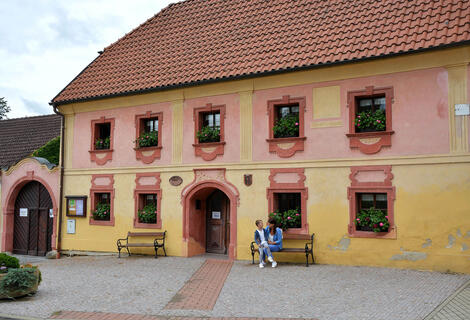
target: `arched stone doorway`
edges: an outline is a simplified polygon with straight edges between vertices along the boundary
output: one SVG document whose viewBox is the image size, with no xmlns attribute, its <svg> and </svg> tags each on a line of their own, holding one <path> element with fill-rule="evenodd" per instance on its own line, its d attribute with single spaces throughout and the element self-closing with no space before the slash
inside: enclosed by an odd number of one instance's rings
<svg viewBox="0 0 470 320">
<path fill-rule="evenodd" d="M 36 255 L 43 256 L 52 249 L 53 214 L 53 209 L 52 200 L 46 188 L 39 181 L 31 181 L 24 185 L 19 192 L 15 200 L 14 213 L 13 253 L 31 255 Z"/>
<path fill-rule="evenodd" d="M 39 162 L 33 158 L 28 158 L 23 160 L 14 167 L 10 168 L 6 173 L 2 180 L 3 229 L 1 238 L 2 242 L 1 251 L 35 255 L 43 255 L 48 251 L 56 249 L 57 215 L 57 205 L 58 171 L 54 169 L 49 169 L 43 168 Z M 18 237 L 19 232 L 24 235 Z M 23 210 L 20 215 L 20 209 L 29 209 Z M 29 220 L 25 223 L 21 220 Z"/>
<path fill-rule="evenodd" d="M 195 177 L 194 181 L 183 189 L 182 193 L 183 215 L 183 236 L 185 255 L 189 257 L 207 252 L 227 254 L 231 260 L 236 258 L 237 228 L 237 210 L 239 199 L 239 193 L 235 186 L 225 180 L 225 169 L 199 169 L 195 170 Z"/>
</svg>

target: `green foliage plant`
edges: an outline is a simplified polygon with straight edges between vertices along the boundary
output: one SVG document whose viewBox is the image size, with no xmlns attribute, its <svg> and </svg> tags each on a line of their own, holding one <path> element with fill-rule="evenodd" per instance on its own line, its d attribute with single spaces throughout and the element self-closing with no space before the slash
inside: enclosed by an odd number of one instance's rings
<svg viewBox="0 0 470 320">
<path fill-rule="evenodd" d="M 25 291 L 30 289 L 36 286 L 39 282 L 39 275 L 35 268 L 22 268 L 20 269 L 10 269 L 0 282 L 0 295 L 7 295 L 12 292 L 19 291 Z"/>
<path fill-rule="evenodd" d="M 147 147 L 158 146 L 158 131 L 153 131 L 149 132 L 143 132 L 136 141 L 139 147 L 140 148 Z"/>
<path fill-rule="evenodd" d="M 20 268 L 20 264 L 18 259 L 15 257 L 10 256 L 5 253 L 0 253 L 0 266 L 5 266 L 6 268 L 11 269 Z"/>
<path fill-rule="evenodd" d="M 105 150 L 110 149 L 110 137 L 107 137 L 103 139 L 96 139 L 95 144 L 95 150 Z"/>
<path fill-rule="evenodd" d="M 274 138 L 278 138 L 297 137 L 299 136 L 299 116 L 294 114 L 289 114 L 277 120 L 273 127 Z"/>
<path fill-rule="evenodd" d="M 301 226 L 301 215 L 298 209 L 290 209 L 288 210 L 283 212 L 277 211 L 275 211 L 269 214 L 269 218 L 274 218 L 277 226 L 284 230 L 286 230 L 290 228 L 300 228 Z"/>
<path fill-rule="evenodd" d="M 140 224 L 141 223 L 155 224 L 157 221 L 157 209 L 155 204 L 148 204 L 142 209 L 138 211 L 138 216 Z"/>
<path fill-rule="evenodd" d="M 105 203 L 98 203 L 93 213 L 93 219 L 96 220 L 103 220 L 107 221 L 110 220 L 110 205 Z"/>
<path fill-rule="evenodd" d="M 220 142 L 220 129 L 215 127 L 205 126 L 204 127 L 203 127 L 196 133 L 199 143 L 201 143 Z"/>
<path fill-rule="evenodd" d="M 47 159 L 50 163 L 55 164 L 59 164 L 60 148 L 60 137 L 56 137 L 48 142 L 46 144 L 35 151 L 31 154 L 35 157 L 39 157 Z"/>
<path fill-rule="evenodd" d="M 0 120 L 7 119 L 8 119 L 7 114 L 8 113 L 12 110 L 11 109 L 4 97 L 0 97 Z"/>
<path fill-rule="evenodd" d="M 384 111 L 379 109 L 374 112 L 369 111 L 365 112 L 361 112 L 356 115 L 355 121 L 355 125 L 357 129 L 364 130 L 385 131 L 386 127 L 386 116 Z"/>
<path fill-rule="evenodd" d="M 379 232 L 387 232 L 390 226 L 389 217 L 382 210 L 371 207 L 373 208 L 365 209 L 361 210 L 356 216 L 356 222 L 355 220 L 356 227 L 359 227 L 361 229 L 370 229 L 374 232 L 378 233 Z"/>
</svg>

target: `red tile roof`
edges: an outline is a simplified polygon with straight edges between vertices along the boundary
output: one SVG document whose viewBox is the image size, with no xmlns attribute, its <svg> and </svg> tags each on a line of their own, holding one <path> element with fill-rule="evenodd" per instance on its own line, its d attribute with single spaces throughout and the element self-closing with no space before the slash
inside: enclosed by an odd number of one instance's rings
<svg viewBox="0 0 470 320">
<path fill-rule="evenodd" d="M 54 114 L 49 115 L 10 119 L 0 121 L 0 168 L 8 167 L 16 163 L 20 160 L 31 155 L 33 151 L 44 145 L 54 138 L 60 136 L 61 132 L 61 117 Z"/>
<path fill-rule="evenodd" d="M 470 43 L 470 0 L 235 0 L 187 0 L 169 6 L 107 48 L 53 99 L 53 104 L 169 88 L 184 85 L 196 85 L 202 82 L 216 81 L 328 64 L 348 62 L 445 46 Z"/>
</svg>

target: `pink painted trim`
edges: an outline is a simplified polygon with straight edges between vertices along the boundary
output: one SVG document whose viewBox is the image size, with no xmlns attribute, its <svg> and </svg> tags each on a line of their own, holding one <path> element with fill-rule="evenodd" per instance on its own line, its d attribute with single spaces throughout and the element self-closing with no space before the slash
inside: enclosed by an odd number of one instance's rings
<svg viewBox="0 0 470 320">
<path fill-rule="evenodd" d="M 114 226 L 115 224 L 114 207 L 114 203 L 115 191 L 113 187 L 114 183 L 114 174 L 96 174 L 92 176 L 91 182 L 90 197 L 90 210 L 89 223 L 90 225 L 109 226 Z M 95 193 L 110 193 L 110 221 L 94 220 L 93 217 L 93 212 L 95 209 L 96 202 L 95 199 Z M 109 178 L 111 182 L 107 185 L 96 185 L 94 181 L 98 178 Z"/>
<path fill-rule="evenodd" d="M 270 182 L 270 186 L 267 190 L 268 208 L 268 213 L 275 211 L 274 195 L 277 193 L 301 193 L 301 228 L 291 228 L 283 232 L 286 235 L 305 235 L 309 234 L 309 228 L 307 216 L 307 209 L 308 189 L 305 185 L 306 176 L 304 175 L 305 168 L 271 168 L 269 178 Z M 293 173 L 299 176 L 297 183 L 278 183 L 274 180 L 277 173 Z"/>
<path fill-rule="evenodd" d="M 57 219 L 58 211 L 57 202 L 51 187 L 44 179 L 34 174 L 34 171 L 28 171 L 26 175 L 15 182 L 10 189 L 7 195 L 5 204 L 3 207 L 3 221 L 2 244 L 2 251 L 6 251 L 11 252 L 13 249 L 14 223 L 14 211 L 16 199 L 23 186 L 29 182 L 36 181 L 42 184 L 48 192 L 53 204 L 53 231 L 51 237 L 51 245 L 52 249 L 56 250 L 57 224 Z"/>
<path fill-rule="evenodd" d="M 161 180 L 160 177 L 160 173 L 137 173 L 135 181 L 136 187 L 134 190 L 135 212 L 134 221 L 134 228 L 158 229 L 162 228 L 161 209 L 161 205 L 162 193 L 160 187 Z M 154 224 L 140 223 L 138 217 L 139 203 L 140 199 L 139 198 L 141 194 L 157 194 L 157 223 Z M 156 179 L 156 183 L 152 185 L 142 185 L 139 180 L 146 177 L 153 177 Z"/>
<path fill-rule="evenodd" d="M 225 143 L 225 141 L 221 142 L 201 143 L 193 144 L 195 152 L 195 156 L 197 156 L 201 157 L 206 161 L 210 161 L 215 159 L 218 155 L 223 155 L 224 153 L 224 149 Z M 208 153 L 203 150 L 205 148 L 213 148 L 211 147 L 215 147 L 215 148 L 212 152 Z"/>
<path fill-rule="evenodd" d="M 199 191 L 206 188 L 215 188 L 220 190 L 226 194 L 230 201 L 230 236 L 228 253 L 229 251 L 229 259 L 234 260 L 237 256 L 236 248 L 237 244 L 237 208 L 239 204 L 239 193 L 236 187 L 225 179 L 225 168 L 217 168 L 212 169 L 194 169 L 194 173 L 195 173 L 193 181 L 183 189 L 181 193 L 183 208 L 183 239 L 187 244 L 189 240 L 189 226 L 191 207 L 191 198 Z M 223 171 L 224 175 L 224 181 L 211 180 L 211 179 L 200 181 L 196 181 L 196 171 L 216 171 L 218 170 Z"/>
<path fill-rule="evenodd" d="M 362 153 L 369 154 L 373 154 L 379 152 L 382 147 L 391 147 L 391 136 L 394 132 L 392 128 L 392 104 L 394 96 L 394 91 L 393 87 L 375 88 L 372 86 L 368 86 L 362 90 L 349 91 L 347 94 L 347 98 L 349 111 L 349 133 L 345 135 L 350 139 L 350 148 L 358 148 Z M 356 133 L 355 125 L 355 121 L 357 106 L 357 98 L 378 96 L 381 95 L 385 95 L 386 103 L 386 130 L 374 132 Z M 366 138 L 380 138 L 375 144 L 368 144 L 361 141 L 361 140 Z"/>
<path fill-rule="evenodd" d="M 158 146 L 140 148 L 137 141 L 134 143 L 136 144 L 134 149 L 136 153 L 136 159 L 141 161 L 146 164 L 150 164 L 154 162 L 155 159 L 160 159 L 161 157 L 163 125 L 163 112 L 153 113 L 150 111 L 148 111 L 144 114 L 136 115 L 135 118 L 136 135 L 135 140 L 137 140 L 140 135 L 143 131 L 141 124 L 142 120 L 152 118 L 158 118 Z M 143 155 L 142 151 L 155 151 L 151 155 L 147 156 Z"/>
<path fill-rule="evenodd" d="M 300 151 L 304 151 L 304 143 L 307 137 L 292 137 L 288 138 L 279 138 L 269 139 L 265 140 L 269 143 L 269 152 L 276 153 L 279 157 L 284 158 L 288 158 L 293 156 L 296 152 Z M 285 149 L 281 148 L 280 145 L 285 143 L 295 143 L 291 148 Z"/>
<path fill-rule="evenodd" d="M 348 189 L 349 209 L 349 217 L 348 234 L 350 237 L 367 238 L 397 239 L 397 228 L 394 222 L 394 203 L 396 192 L 395 188 L 392 184 L 393 175 L 391 171 L 393 167 L 389 165 L 387 166 L 359 166 L 351 167 L 351 173 L 350 175 L 351 185 Z M 390 225 L 389 232 L 385 232 L 377 233 L 365 231 L 360 231 L 356 230 L 355 219 L 357 211 L 357 193 L 387 193 L 387 214 L 389 218 Z M 365 171 L 383 171 L 385 175 L 385 178 L 383 182 L 361 182 L 357 181 L 356 176 L 359 172 L 363 172 Z"/>
<path fill-rule="evenodd" d="M 89 150 L 90 156 L 90 160 L 95 162 L 99 165 L 103 165 L 112 160 L 113 149 L 114 145 L 114 136 L 115 118 L 105 118 L 103 115 L 101 118 L 97 119 L 91 121 L 91 139 L 90 152 Z M 110 123 L 110 148 L 107 150 L 95 150 L 96 130 L 96 125 L 104 123 Z M 97 154 L 105 154 L 105 157 L 101 159 L 97 157 Z"/>
<path fill-rule="evenodd" d="M 161 157 L 161 151 L 162 147 L 160 146 L 152 146 L 154 147 L 135 148 L 136 155 L 136 159 L 141 161 L 146 164 L 150 164 L 154 162 L 155 159 L 160 159 Z M 146 151 L 152 151 L 154 152 L 150 155 L 146 156 L 142 153 Z"/>
</svg>

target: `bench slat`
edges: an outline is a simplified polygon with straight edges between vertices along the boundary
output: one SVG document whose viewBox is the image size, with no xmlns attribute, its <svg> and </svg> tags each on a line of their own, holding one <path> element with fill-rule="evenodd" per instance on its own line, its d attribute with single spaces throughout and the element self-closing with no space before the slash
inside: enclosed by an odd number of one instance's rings
<svg viewBox="0 0 470 320">
<path fill-rule="evenodd" d="M 141 237 L 147 236 L 152 237 L 150 236 L 159 237 L 163 237 L 164 235 L 164 233 L 162 232 L 130 232 L 129 231 L 128 236 L 133 237 Z"/>
<path fill-rule="evenodd" d="M 127 247 L 125 246 L 129 247 L 154 247 L 154 244 L 152 243 L 129 243 L 123 247 Z"/>
<path fill-rule="evenodd" d="M 279 252 L 287 252 L 287 253 L 291 252 L 295 253 L 300 252 L 305 252 L 305 248 L 284 248 Z"/>
</svg>

